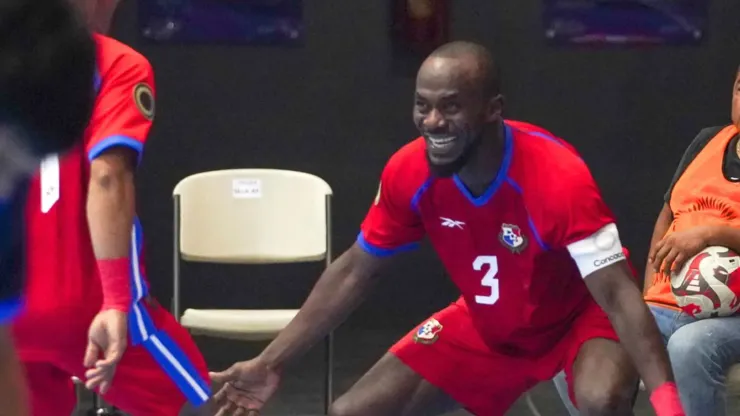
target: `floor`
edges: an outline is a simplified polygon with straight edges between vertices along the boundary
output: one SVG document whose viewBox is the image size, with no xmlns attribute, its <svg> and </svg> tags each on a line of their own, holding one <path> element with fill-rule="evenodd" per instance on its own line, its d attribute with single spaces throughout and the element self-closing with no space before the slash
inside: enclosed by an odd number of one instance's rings
<svg viewBox="0 0 740 416">
<path fill-rule="evenodd" d="M 322 415 L 323 391 L 322 377 L 323 349 L 318 345 L 302 360 L 286 371 L 281 389 L 264 411 L 263 415 Z M 361 330 L 341 328 L 337 333 L 335 344 L 335 386 L 338 394 L 347 390 L 363 372 L 367 370 L 404 331 L 404 329 Z M 233 341 L 196 338 L 212 370 L 222 369 L 234 362 L 252 357 L 260 351 L 264 344 L 249 344 Z M 542 416 L 568 416 L 552 383 L 544 383 L 534 388 L 531 392 L 532 399 Z M 508 412 L 506 416 L 536 416 L 529 409 L 524 399 L 520 399 Z M 641 394 L 635 407 L 635 415 L 640 416 L 654 415 L 644 394 Z M 83 392 L 79 409 L 74 416 L 87 416 L 85 409 L 89 409 L 89 395 Z M 460 411 L 448 414 L 448 416 L 466 416 L 467 412 Z"/>
</svg>

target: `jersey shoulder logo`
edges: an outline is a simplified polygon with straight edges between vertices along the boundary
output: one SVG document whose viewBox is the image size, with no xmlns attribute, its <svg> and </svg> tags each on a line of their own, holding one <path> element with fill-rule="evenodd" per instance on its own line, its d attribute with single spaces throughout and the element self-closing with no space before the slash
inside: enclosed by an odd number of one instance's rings
<svg viewBox="0 0 740 416">
<path fill-rule="evenodd" d="M 155 101 L 152 89 L 147 83 L 142 82 L 135 85 L 133 91 L 133 96 L 136 107 L 147 120 L 153 120 L 155 112 Z"/>
<path fill-rule="evenodd" d="M 512 252 L 517 254 L 522 252 L 527 246 L 527 240 L 518 226 L 510 224 L 503 223 L 499 235 L 499 241 Z"/>
</svg>

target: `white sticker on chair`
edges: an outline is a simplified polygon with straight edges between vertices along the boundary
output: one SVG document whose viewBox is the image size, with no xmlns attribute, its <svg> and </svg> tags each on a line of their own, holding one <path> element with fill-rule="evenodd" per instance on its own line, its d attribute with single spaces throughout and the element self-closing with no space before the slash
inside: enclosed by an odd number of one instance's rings
<svg viewBox="0 0 740 416">
<path fill-rule="evenodd" d="M 250 198 L 261 198 L 262 194 L 261 179 L 234 179 L 232 182 L 232 196 L 239 199 Z"/>
</svg>

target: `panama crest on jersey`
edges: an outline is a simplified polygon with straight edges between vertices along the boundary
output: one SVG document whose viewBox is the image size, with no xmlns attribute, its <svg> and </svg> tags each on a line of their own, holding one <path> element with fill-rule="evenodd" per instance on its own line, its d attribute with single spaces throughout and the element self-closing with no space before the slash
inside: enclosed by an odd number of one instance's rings
<svg viewBox="0 0 740 416">
<path fill-rule="evenodd" d="M 518 226 L 510 224 L 503 223 L 499 235 L 499 241 L 507 248 L 514 253 L 521 253 L 527 246 L 527 240 Z"/>
<path fill-rule="evenodd" d="M 431 344 L 435 342 L 438 338 L 439 334 L 444 327 L 435 319 L 431 318 L 419 327 L 415 333 L 413 338 L 415 342 L 420 343 L 427 344 Z"/>
</svg>

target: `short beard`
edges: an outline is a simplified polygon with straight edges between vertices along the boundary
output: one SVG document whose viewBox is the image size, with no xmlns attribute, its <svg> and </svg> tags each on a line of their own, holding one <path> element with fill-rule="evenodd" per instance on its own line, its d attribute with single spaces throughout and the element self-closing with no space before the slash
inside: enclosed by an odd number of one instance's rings
<svg viewBox="0 0 740 416">
<path fill-rule="evenodd" d="M 426 154 L 428 165 L 433 175 L 443 178 L 448 178 L 459 172 L 468 162 L 480 145 L 482 138 L 482 134 L 479 134 L 467 147 L 464 151 L 458 158 L 451 162 L 443 164 L 436 164 L 431 161 L 428 151 Z"/>
</svg>

